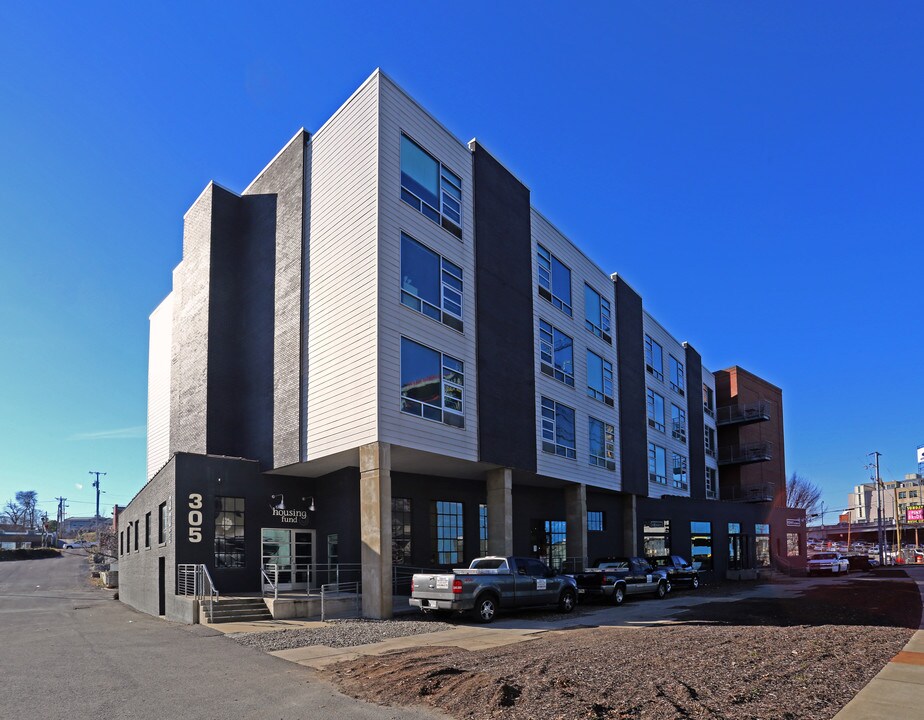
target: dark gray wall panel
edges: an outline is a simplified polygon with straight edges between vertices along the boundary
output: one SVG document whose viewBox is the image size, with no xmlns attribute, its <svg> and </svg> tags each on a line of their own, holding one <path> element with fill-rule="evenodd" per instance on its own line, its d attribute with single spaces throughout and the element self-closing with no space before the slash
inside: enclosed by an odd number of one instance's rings
<svg viewBox="0 0 924 720">
<path fill-rule="evenodd" d="M 648 492 L 646 394 L 644 358 L 644 335 L 641 297 L 623 280 L 617 277 L 614 282 L 614 298 L 616 310 L 617 366 L 620 419 L 619 428 L 623 492 L 646 496 Z"/>
<path fill-rule="evenodd" d="M 482 147 L 473 143 L 475 221 L 478 367 L 479 453 L 482 461 L 524 470 L 536 471 L 536 429 L 532 292 L 532 262 L 529 190 Z"/>
<path fill-rule="evenodd" d="M 688 473 L 691 497 L 695 499 L 705 499 L 705 458 L 704 435 L 704 413 L 702 399 L 702 362 L 700 354 L 688 343 L 684 343 L 686 358 L 687 431 L 689 450 L 689 460 Z"/>
</svg>

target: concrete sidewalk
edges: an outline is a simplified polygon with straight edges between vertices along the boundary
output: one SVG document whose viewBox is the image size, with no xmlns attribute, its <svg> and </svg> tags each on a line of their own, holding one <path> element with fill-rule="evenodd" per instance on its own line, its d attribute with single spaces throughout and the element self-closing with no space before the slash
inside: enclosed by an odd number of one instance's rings
<svg viewBox="0 0 924 720">
<path fill-rule="evenodd" d="M 924 713 L 924 640 L 924 617 L 920 627 L 902 650 L 838 713 L 834 716 L 834 720 L 880 720 L 884 718 L 898 718 L 921 717 Z M 916 566 L 905 566 L 905 571 L 917 584 L 924 603 L 924 568 Z"/>
</svg>

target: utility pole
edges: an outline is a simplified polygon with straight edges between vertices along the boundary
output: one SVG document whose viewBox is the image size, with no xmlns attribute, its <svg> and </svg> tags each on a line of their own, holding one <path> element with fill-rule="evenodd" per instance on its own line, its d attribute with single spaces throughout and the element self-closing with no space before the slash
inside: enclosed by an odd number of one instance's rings
<svg viewBox="0 0 924 720">
<path fill-rule="evenodd" d="M 100 485 L 99 476 L 102 475 L 104 476 L 108 473 L 97 471 L 89 471 L 89 474 L 97 476 L 92 485 L 96 490 L 96 512 L 95 517 L 98 525 L 100 517 L 100 510 L 99 506 L 100 500 Z"/>
<path fill-rule="evenodd" d="M 56 538 L 60 538 L 63 532 L 63 526 L 65 510 L 65 503 L 67 499 L 59 496 L 57 499 L 58 500 L 57 519 Z"/>
<path fill-rule="evenodd" d="M 884 567 L 885 563 L 884 548 L 885 539 L 884 535 L 882 507 L 883 500 L 882 483 L 879 473 L 879 460 L 881 453 L 877 451 L 867 454 L 875 457 L 875 480 L 877 488 L 878 510 L 878 540 L 880 567 Z"/>
</svg>

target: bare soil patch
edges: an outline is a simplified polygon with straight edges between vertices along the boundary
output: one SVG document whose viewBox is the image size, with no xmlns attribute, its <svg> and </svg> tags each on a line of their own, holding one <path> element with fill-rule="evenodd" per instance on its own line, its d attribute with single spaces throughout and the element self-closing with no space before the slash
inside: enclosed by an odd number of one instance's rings
<svg viewBox="0 0 924 720">
<path fill-rule="evenodd" d="M 472 652 L 456 649 L 421 649 L 384 656 L 366 657 L 331 667 L 330 672 L 343 691 L 360 698 L 390 705 L 425 704 L 459 718 L 498 718 L 542 720 L 586 718 L 769 720 L 828 720 L 903 647 L 920 623 L 921 604 L 915 583 L 905 578 L 865 576 L 823 583 L 798 597 L 776 601 L 720 601 L 689 609 L 680 615 L 681 625 L 634 628 L 595 628 L 551 632 L 534 640 L 496 649 Z"/>
</svg>

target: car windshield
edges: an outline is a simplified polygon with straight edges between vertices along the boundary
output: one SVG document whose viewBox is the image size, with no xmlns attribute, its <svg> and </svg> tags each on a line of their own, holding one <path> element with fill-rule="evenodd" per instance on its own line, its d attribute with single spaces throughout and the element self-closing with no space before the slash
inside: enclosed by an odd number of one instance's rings
<svg viewBox="0 0 924 720">
<path fill-rule="evenodd" d="M 612 560 L 608 561 L 602 561 L 598 563 L 596 567 L 600 569 L 612 569 L 623 570 L 628 569 L 628 561 L 622 560 Z"/>
<path fill-rule="evenodd" d="M 648 558 L 648 562 L 655 567 L 663 567 L 667 566 L 671 564 L 670 558 L 666 557 L 652 557 Z"/>
<path fill-rule="evenodd" d="M 832 560 L 836 558 L 836 553 L 824 552 L 826 553 L 818 553 L 814 555 L 809 559 L 813 560 Z"/>
<path fill-rule="evenodd" d="M 485 558 L 474 560 L 471 564 L 470 569 L 496 569 L 507 568 L 507 561 L 503 558 Z"/>
</svg>

